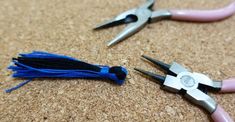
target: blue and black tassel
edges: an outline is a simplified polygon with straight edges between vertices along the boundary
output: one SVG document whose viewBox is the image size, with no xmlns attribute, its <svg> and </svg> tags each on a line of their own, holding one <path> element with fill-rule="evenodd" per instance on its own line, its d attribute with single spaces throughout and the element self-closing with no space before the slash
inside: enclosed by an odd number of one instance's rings
<svg viewBox="0 0 235 122">
<path fill-rule="evenodd" d="M 111 67 L 107 66 L 95 65 L 84 62 L 68 56 L 61 55 L 38 51 L 33 51 L 32 53 L 24 54 L 19 54 L 19 57 L 15 58 L 12 59 L 13 65 L 12 65 L 7 68 L 11 70 L 14 72 L 12 76 L 16 78 L 24 78 L 29 79 L 12 88 L 6 90 L 6 92 L 10 92 L 24 85 L 32 80 L 32 79 L 37 78 L 78 78 L 99 79 L 109 79 L 115 82 L 116 84 L 121 85 L 123 84 L 127 74 L 127 70 L 123 67 L 119 66 L 115 66 Z"/>
</svg>

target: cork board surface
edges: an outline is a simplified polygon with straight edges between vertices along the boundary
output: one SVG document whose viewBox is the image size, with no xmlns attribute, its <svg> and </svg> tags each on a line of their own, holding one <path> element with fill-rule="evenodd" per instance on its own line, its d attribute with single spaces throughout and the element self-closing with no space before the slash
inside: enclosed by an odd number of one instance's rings
<svg viewBox="0 0 235 122">
<path fill-rule="evenodd" d="M 144 54 L 169 63 L 175 61 L 197 72 L 208 74 L 211 78 L 220 80 L 235 76 L 235 16 L 229 18 L 223 21 L 211 23 L 200 23 L 182 22 L 166 20 L 151 24 L 149 24 L 137 34 L 126 40 L 111 48 L 106 48 L 106 43 L 125 27 L 125 25 L 93 32 L 92 29 L 95 25 L 116 15 L 124 11 L 137 6 L 144 2 L 144 0 L 49 0 L 0 0 L 0 81 L 0 122 L 15 121 L 105 121 L 196 121 L 198 122 L 211 121 L 210 116 L 202 109 L 192 104 L 180 96 L 161 90 L 159 85 L 133 71 L 134 66 L 162 74 L 159 70 L 140 59 L 140 55 Z M 11 72 L 6 69 L 10 62 L 11 58 L 17 56 L 18 53 L 34 51 L 32 50 L 38 50 L 67 55 L 95 64 L 120 65 L 127 67 L 129 72 L 126 82 L 123 86 L 117 86 L 108 81 L 73 79 L 69 80 L 63 79 L 36 79 L 23 87 L 9 94 L 3 92 L 4 89 L 11 87 L 23 81 L 23 79 L 14 79 L 10 77 Z M 168 8 L 183 8 L 206 9 L 218 8 L 228 4 L 232 0 L 158 0 L 153 9 Z M 235 120 L 235 94 L 226 94 L 209 93 Z"/>
</svg>

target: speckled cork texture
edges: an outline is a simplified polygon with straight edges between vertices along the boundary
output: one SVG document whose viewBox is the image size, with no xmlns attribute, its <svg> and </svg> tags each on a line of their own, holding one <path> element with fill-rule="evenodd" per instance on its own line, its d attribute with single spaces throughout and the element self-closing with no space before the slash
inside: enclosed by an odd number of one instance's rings
<svg viewBox="0 0 235 122">
<path fill-rule="evenodd" d="M 186 122 L 191 121 L 200 122 L 211 121 L 210 116 L 202 109 L 192 104 L 180 96 L 161 90 L 159 85 L 135 72 L 132 68 L 137 67 L 160 73 L 161 72 L 139 58 L 143 54 L 169 63 L 175 61 L 197 72 L 208 74 L 211 78 L 220 80 L 235 76 L 235 16 L 229 18 L 223 21 L 211 23 L 200 23 L 182 22 L 166 20 L 150 24 L 133 36 L 111 48 L 107 48 L 106 44 L 110 40 L 124 28 L 125 25 L 93 32 L 92 28 L 101 22 L 107 20 L 124 11 L 142 4 L 144 0 L 77 0 L 1 0 L 0 3 L 0 98 L 0 122 L 19 121 L 46 121 L 50 122 L 67 121 L 98 121 L 102 122 L 115 121 L 171 121 Z M 14 79 L 9 76 L 13 73 L 6 69 L 10 62 L 12 57 L 16 57 L 18 53 L 26 53 L 34 50 L 47 51 L 53 53 L 68 55 L 91 63 L 108 65 L 112 66 L 117 65 L 121 65 L 127 67 L 129 72 L 126 82 L 123 86 L 114 85 L 109 81 L 74 79 L 36 79 L 23 87 L 9 94 L 2 91 L 5 89 L 14 86 L 23 81 L 23 79 Z M 206 9 L 219 8 L 224 6 L 231 2 L 231 0 L 158 0 L 153 9 L 168 8 L 183 8 Z M 235 120 L 235 94 L 219 94 L 209 93 L 230 115 Z"/>
</svg>

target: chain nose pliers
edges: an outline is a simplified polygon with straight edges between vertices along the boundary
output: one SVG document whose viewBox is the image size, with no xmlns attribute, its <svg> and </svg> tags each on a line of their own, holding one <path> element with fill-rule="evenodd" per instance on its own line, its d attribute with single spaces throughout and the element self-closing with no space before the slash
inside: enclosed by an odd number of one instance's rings
<svg viewBox="0 0 235 122">
<path fill-rule="evenodd" d="M 140 30 L 148 23 L 156 22 L 157 21 L 163 19 L 169 19 L 185 21 L 204 22 L 209 22 L 221 20 L 226 18 L 234 14 L 235 12 L 235 1 L 223 8 L 211 10 L 179 10 L 175 9 L 169 10 L 171 9 L 153 11 L 150 9 L 154 6 L 155 0 L 147 0 L 144 4 L 138 7 L 124 12 L 118 15 L 112 19 L 101 24 L 94 28 L 96 30 L 98 29 L 110 27 L 122 24 L 128 24 L 126 28 L 121 32 L 112 40 L 108 43 L 108 47 L 109 46 L 113 45 L 131 36 Z"/>
</svg>

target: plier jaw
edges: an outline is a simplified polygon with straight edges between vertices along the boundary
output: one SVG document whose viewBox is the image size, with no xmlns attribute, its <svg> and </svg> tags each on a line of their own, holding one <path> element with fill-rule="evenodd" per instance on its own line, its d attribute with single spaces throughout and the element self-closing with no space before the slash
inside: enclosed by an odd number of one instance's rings
<svg viewBox="0 0 235 122">
<path fill-rule="evenodd" d="M 152 15 L 152 11 L 150 10 L 153 5 L 155 1 L 156 0 L 147 0 L 144 4 L 138 7 L 124 12 L 120 14 L 112 19 L 101 24 L 94 28 L 95 30 L 103 28 L 111 27 L 117 25 L 124 24 L 128 24 L 126 28 L 121 32 L 112 40 L 106 45 L 111 46 L 129 37 L 137 32 L 144 27 L 146 23 L 148 23 Z"/>
<path fill-rule="evenodd" d="M 148 14 L 148 16 L 144 16 L 145 17 L 149 18 L 151 15 L 151 10 L 150 10 L 154 4 L 155 2 L 155 0 L 147 0 L 144 4 L 136 8 L 128 10 L 118 15 L 112 19 L 103 23 L 99 25 L 94 28 L 96 31 L 96 29 L 100 29 L 114 26 L 121 24 L 126 24 L 131 22 L 135 22 L 139 20 L 139 19 L 143 17 L 143 16 L 138 16 L 138 12 L 140 15 L 140 13 L 144 14 Z"/>
<path fill-rule="evenodd" d="M 94 29 L 95 30 L 107 28 L 118 25 L 122 24 L 131 23 L 129 22 L 134 22 L 138 19 L 135 17 L 136 8 L 133 9 L 129 10 L 128 10 L 118 15 L 112 19 L 104 22 L 96 26 Z"/>
</svg>

